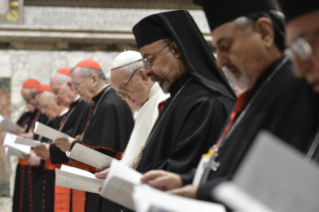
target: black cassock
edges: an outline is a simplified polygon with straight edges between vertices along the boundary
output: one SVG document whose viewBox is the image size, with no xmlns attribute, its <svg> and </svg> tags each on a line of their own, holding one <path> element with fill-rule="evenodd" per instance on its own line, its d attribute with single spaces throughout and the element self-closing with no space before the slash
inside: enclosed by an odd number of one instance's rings
<svg viewBox="0 0 319 212">
<path fill-rule="evenodd" d="M 27 162 L 23 159 L 19 158 L 19 161 L 16 170 L 15 183 L 13 199 L 13 205 L 12 212 L 19 212 L 21 211 L 28 212 L 34 211 L 34 187 L 36 183 L 36 177 L 38 173 L 39 168 L 37 167 L 29 166 Z M 29 112 L 23 114 L 18 121 L 17 124 L 26 129 L 25 132 L 33 131 L 35 122 L 38 121 L 44 124 L 47 120 L 47 117 L 45 115 L 41 115 L 39 111 L 35 110 L 33 113 Z"/>
<path fill-rule="evenodd" d="M 42 191 L 39 190 L 36 195 L 37 199 L 42 199 L 42 201 L 39 201 L 43 212 L 64 211 L 72 211 L 71 207 L 72 203 L 71 193 L 69 189 L 59 187 L 57 192 L 55 185 L 55 168 L 59 168 L 64 163 L 69 162 L 69 159 L 64 152 L 63 152 L 50 140 L 46 139 L 42 139 L 43 142 L 51 142 L 49 149 L 50 153 L 50 158 L 45 161 L 43 159 L 41 162 L 41 172 L 40 179 L 38 179 L 40 185 L 42 180 Z M 48 123 L 48 127 L 49 126 L 73 137 L 78 133 L 77 131 L 84 123 L 90 110 L 91 104 L 87 103 L 81 99 L 71 104 L 69 111 L 65 114 L 59 117 L 55 120 Z"/>
<path fill-rule="evenodd" d="M 215 143 L 222 128 L 233 106 L 233 101 L 226 97 L 217 93 L 214 94 L 201 84 L 196 81 L 188 72 L 174 82 L 170 89 L 171 98 L 165 104 L 151 132 L 152 136 L 145 148 L 140 162 L 136 170 L 143 173 L 155 169 L 161 169 L 181 174 L 186 173 L 197 166 L 202 154 L 207 151 L 208 148 Z M 178 90 L 189 80 L 190 80 L 171 105 L 168 110 L 168 107 L 177 94 Z"/>
<path fill-rule="evenodd" d="M 98 95 L 93 98 L 93 106 L 92 106 L 87 125 L 84 136 L 79 142 L 102 153 L 118 159 L 120 159 L 125 149 L 130 137 L 132 130 L 134 126 L 134 122 L 132 114 L 128 104 L 115 94 L 115 91 L 107 86 Z M 120 206 L 101 197 L 97 194 L 86 192 L 85 211 L 90 211 L 94 212 L 101 211 L 120 211 Z M 92 172 L 96 172 L 97 170 L 84 164 L 75 161 L 74 163 L 75 167 L 91 171 Z"/>
<path fill-rule="evenodd" d="M 220 162 L 220 166 L 216 172 L 211 171 L 207 182 L 202 184 L 198 189 L 197 198 L 203 200 L 212 201 L 211 190 L 220 182 L 231 179 L 255 138 L 256 134 L 263 129 L 269 131 L 303 153 L 307 152 L 318 128 L 319 116 L 318 118 L 319 95 L 314 93 L 309 85 L 304 80 L 295 78 L 292 73 L 292 64 L 289 60 L 270 81 L 258 96 L 239 124 L 225 141 L 219 151 L 218 161 Z M 238 118 L 239 114 L 243 111 L 254 95 L 266 79 L 276 68 L 278 64 L 282 62 L 284 58 L 282 57 L 269 67 L 259 78 L 255 87 L 249 91 L 242 108 L 235 118 Z M 191 174 L 182 176 L 185 184 L 191 183 Z"/>
</svg>

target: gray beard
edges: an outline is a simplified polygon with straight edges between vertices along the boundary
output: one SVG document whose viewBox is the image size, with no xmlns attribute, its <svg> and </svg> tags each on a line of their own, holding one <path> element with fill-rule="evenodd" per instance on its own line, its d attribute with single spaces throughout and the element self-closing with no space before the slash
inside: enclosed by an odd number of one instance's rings
<svg viewBox="0 0 319 212">
<path fill-rule="evenodd" d="M 153 82 L 155 82 L 160 80 L 163 81 L 159 84 L 164 93 L 167 94 L 169 93 L 169 90 L 171 85 L 170 83 L 166 81 L 154 74 L 151 74 L 150 77 Z"/>
</svg>

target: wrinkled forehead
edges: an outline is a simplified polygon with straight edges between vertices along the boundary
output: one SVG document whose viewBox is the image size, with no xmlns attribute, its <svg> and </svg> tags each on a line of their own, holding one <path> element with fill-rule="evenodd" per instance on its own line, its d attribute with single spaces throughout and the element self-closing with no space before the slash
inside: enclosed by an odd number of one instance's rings
<svg viewBox="0 0 319 212">
<path fill-rule="evenodd" d="M 287 24 L 286 31 L 287 41 L 289 44 L 293 42 L 296 38 L 301 37 L 305 34 L 311 33 L 319 30 L 319 10 L 315 10 L 315 11 L 304 14 L 293 19 Z"/>
<path fill-rule="evenodd" d="M 123 68 L 116 68 L 111 70 L 111 82 L 113 87 L 117 89 L 118 89 L 122 86 L 126 84 L 128 80 L 131 75 L 131 73 L 126 72 L 121 69 Z"/>
</svg>

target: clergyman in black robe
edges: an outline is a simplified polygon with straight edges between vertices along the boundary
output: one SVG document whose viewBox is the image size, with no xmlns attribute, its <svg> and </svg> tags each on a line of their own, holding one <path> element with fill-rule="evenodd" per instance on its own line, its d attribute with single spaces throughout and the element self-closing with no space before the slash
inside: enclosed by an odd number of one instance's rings
<svg viewBox="0 0 319 212">
<path fill-rule="evenodd" d="M 88 96 L 87 88 L 82 85 L 76 86 L 79 90 L 79 94 L 83 97 L 85 101 L 94 101 L 90 112 L 88 116 L 82 133 L 77 137 L 82 139 L 72 143 L 73 146 L 76 142 L 78 142 L 109 156 L 120 159 L 125 149 L 134 125 L 133 117 L 130 109 L 126 102 L 120 98 L 110 86 L 106 84 L 105 77 L 99 64 L 90 59 L 80 61 L 72 72 L 72 83 L 81 82 L 84 78 L 81 71 L 93 72 L 94 74 L 89 75 L 85 83 L 87 84 L 91 83 L 95 80 L 98 80 L 98 86 L 96 90 Z M 120 207 L 116 204 L 105 199 L 104 199 L 97 194 L 86 192 L 85 197 L 85 206 L 76 210 L 81 211 L 105 211 L 120 211 Z M 93 172 L 93 173 L 97 171 L 96 169 L 80 162 L 74 161 L 73 165 L 76 167 Z M 75 194 L 73 189 L 72 195 L 80 196 L 81 194 Z"/>
<path fill-rule="evenodd" d="M 218 156 L 217 160 L 220 164 L 216 171 L 208 170 L 207 180 L 203 180 L 197 191 L 197 198 L 203 200 L 212 201 L 211 192 L 214 187 L 225 180 L 230 180 L 252 144 L 257 133 L 261 130 L 267 130 L 297 149 L 306 154 L 319 126 L 319 116 L 318 111 L 319 101 L 318 94 L 314 93 L 311 87 L 307 84 L 305 80 L 297 79 L 292 75 L 292 63 L 287 56 L 282 56 L 277 59 L 267 68 L 262 73 L 258 78 L 254 86 L 248 90 L 242 106 L 236 115 L 230 129 L 226 134 L 218 151 Z M 204 1 L 204 10 L 208 19 L 212 32 L 217 27 L 233 20 L 238 17 L 244 16 L 255 21 L 261 17 L 265 17 L 271 20 L 274 27 L 275 34 L 274 43 L 282 53 L 285 47 L 284 38 L 284 23 L 282 17 L 273 11 L 275 8 L 271 0 L 255 1 L 252 0 L 238 1 L 233 0 L 225 4 L 216 5 L 209 1 Z M 186 175 L 182 177 L 185 183 L 191 183 L 191 177 Z M 224 20 L 216 20 L 223 13 Z M 249 7 L 244 7 L 241 5 L 249 5 Z"/>
<path fill-rule="evenodd" d="M 196 166 L 199 161 L 202 154 L 212 145 L 216 142 L 220 131 L 224 125 L 233 106 L 236 98 L 234 94 L 222 72 L 215 63 L 215 59 L 201 33 L 194 21 L 188 12 L 183 10 L 161 13 L 149 16 L 143 19 L 133 27 L 133 32 L 139 49 L 145 61 L 157 52 L 158 52 L 145 66 L 148 73 L 153 79 L 155 75 L 159 80 L 159 74 L 163 78 L 168 76 L 162 73 L 167 69 L 171 69 L 170 72 L 176 71 L 176 67 L 165 66 L 164 63 L 171 64 L 171 62 L 162 60 L 166 55 L 178 53 L 182 56 L 178 59 L 177 63 L 183 64 L 179 71 L 183 74 L 171 83 L 169 90 L 166 90 L 162 79 L 158 81 L 164 91 L 169 92 L 171 96 L 165 104 L 146 142 L 146 145 L 140 159 L 135 162 L 138 163 L 136 170 L 142 173 L 155 169 L 161 169 L 178 173 L 186 173 Z M 153 45 L 157 45 L 158 50 L 148 47 Z M 164 61 L 159 66 L 160 61 Z"/>
</svg>

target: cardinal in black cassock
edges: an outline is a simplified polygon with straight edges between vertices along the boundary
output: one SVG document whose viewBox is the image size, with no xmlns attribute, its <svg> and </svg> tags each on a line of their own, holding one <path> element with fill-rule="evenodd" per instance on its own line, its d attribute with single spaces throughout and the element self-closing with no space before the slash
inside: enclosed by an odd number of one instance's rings
<svg viewBox="0 0 319 212">
<path fill-rule="evenodd" d="M 226 132 L 223 136 L 223 140 L 219 148 L 217 161 L 221 164 L 216 171 L 208 170 L 208 178 L 202 181 L 197 193 L 197 198 L 202 200 L 215 201 L 211 194 L 212 189 L 218 184 L 226 180 L 230 180 L 254 140 L 257 133 L 261 130 L 265 130 L 269 131 L 303 153 L 307 153 L 308 150 L 319 124 L 318 110 L 319 102 L 318 94 L 314 94 L 311 87 L 303 80 L 295 78 L 292 73 L 292 63 L 286 56 L 282 56 L 271 64 L 259 77 L 254 87 L 250 88 L 243 96 L 238 99 L 235 108 L 239 109 L 226 128 Z M 270 19 L 274 25 L 275 35 L 274 41 L 279 50 L 283 51 L 285 47 L 284 38 L 284 22 L 282 17 L 275 12 L 275 8 L 271 0 L 244 0 L 240 1 L 236 0 L 226 1 L 222 0 L 214 1 L 201 1 L 212 31 L 217 27 L 223 24 L 231 21 L 239 17 L 244 16 L 255 21 L 260 17 L 265 17 Z M 190 184 L 194 175 L 190 173 L 182 176 L 184 184 Z M 241 101 L 243 106 L 237 107 Z"/>
<path fill-rule="evenodd" d="M 201 33 L 194 21 L 188 12 L 183 10 L 161 13 L 149 16 L 143 19 L 133 27 L 133 32 L 139 49 L 156 41 L 169 38 L 173 42 L 175 42 L 181 55 L 181 59 L 186 68 L 186 73 L 182 75 L 169 87 L 170 98 L 165 104 L 150 134 L 139 163 L 136 170 L 142 173 L 154 169 L 161 169 L 178 173 L 186 173 L 193 168 L 197 166 L 201 156 L 208 148 L 216 142 L 217 137 L 225 122 L 234 104 L 236 98 L 221 70 L 216 66 L 215 59 Z"/>
<path fill-rule="evenodd" d="M 134 125 L 133 117 L 130 109 L 126 102 L 120 98 L 110 86 L 101 78 L 106 78 L 105 77 L 99 64 L 95 61 L 91 59 L 86 59 L 77 64 L 75 69 L 73 69 L 72 76 L 72 82 L 73 80 L 73 76 L 79 69 L 82 77 L 82 70 L 87 71 L 95 71 L 100 75 L 101 79 L 99 78 L 101 85 L 102 83 L 101 91 L 92 98 L 93 104 L 88 116 L 82 133 L 77 137 L 81 139 L 73 142 L 72 147 L 77 142 L 87 146 L 109 156 L 120 159 L 125 149 Z M 76 211 L 82 212 L 83 211 L 120 211 L 120 206 L 101 197 L 97 194 L 73 190 L 72 195 L 78 198 L 83 198 L 83 202 L 78 202 Z M 98 171 L 94 168 L 80 162 L 74 161 L 73 165 L 76 167 L 93 172 L 93 173 Z M 83 91 L 81 87 L 80 87 L 80 95 Z"/>
<path fill-rule="evenodd" d="M 35 178 L 35 174 L 38 167 L 34 167 L 29 165 L 27 161 L 21 158 L 19 158 L 18 164 L 16 170 L 15 184 L 13 198 L 13 206 L 12 211 L 14 212 L 27 211 L 25 212 L 33 211 L 34 204 L 33 191 L 34 184 Z M 36 121 L 43 123 L 47 121 L 47 117 L 45 115 L 41 115 L 39 111 L 36 108 L 32 111 L 26 112 L 20 117 L 17 123 L 20 126 L 25 129 L 25 133 L 33 132 L 34 127 Z M 28 79 L 30 80 L 25 81 L 22 87 L 22 89 L 28 90 L 30 92 L 30 96 L 26 101 L 27 104 L 30 104 L 30 100 L 34 99 L 34 93 L 36 89 L 41 85 L 37 80 L 33 79 Z M 34 105 L 31 107 L 35 107 Z"/>
</svg>

